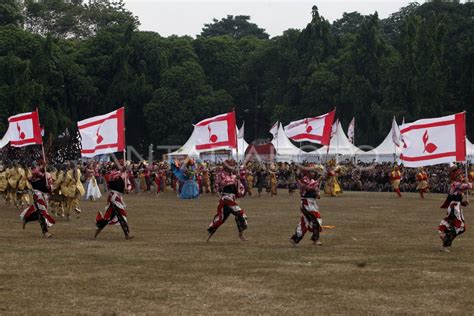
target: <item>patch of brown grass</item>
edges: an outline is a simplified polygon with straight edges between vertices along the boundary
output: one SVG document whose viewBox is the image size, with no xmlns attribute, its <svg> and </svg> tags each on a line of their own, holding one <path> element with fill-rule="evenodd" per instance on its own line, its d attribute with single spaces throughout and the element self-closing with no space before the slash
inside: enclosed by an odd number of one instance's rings
<svg viewBox="0 0 474 316">
<path fill-rule="evenodd" d="M 23 232 L 16 209 L 2 207 L 2 228 L 0 232 L 0 314 L 240 314 L 304 314 L 465 313 L 474 310 L 474 257 L 473 232 L 469 230 L 455 241 L 452 253 L 440 253 L 436 228 L 444 213 L 439 207 L 444 196 L 434 195 L 421 202 L 416 195 L 406 195 L 402 200 L 385 193 L 346 193 L 340 198 L 323 197 L 320 203 L 324 224 L 337 226 L 322 234 L 323 247 L 313 247 L 308 236 L 294 249 L 288 241 L 300 217 L 298 198 L 281 191 L 277 198 L 255 197 L 241 199 L 241 205 L 249 215 L 248 242 L 239 242 L 233 217 L 229 219 L 209 243 L 205 243 L 207 226 L 214 213 L 218 198 L 207 194 L 195 201 L 181 201 L 171 193 L 156 197 L 150 194 L 127 196 L 130 227 L 136 239 L 126 242 L 119 227 L 107 227 L 96 241 L 92 240 L 96 210 L 103 208 L 105 202 L 82 202 L 83 217 L 66 222 L 60 218 L 51 231 L 55 236 L 49 240 L 42 238 L 38 224 L 31 222 Z M 473 220 L 468 207 L 466 213 L 468 225 Z"/>
</svg>

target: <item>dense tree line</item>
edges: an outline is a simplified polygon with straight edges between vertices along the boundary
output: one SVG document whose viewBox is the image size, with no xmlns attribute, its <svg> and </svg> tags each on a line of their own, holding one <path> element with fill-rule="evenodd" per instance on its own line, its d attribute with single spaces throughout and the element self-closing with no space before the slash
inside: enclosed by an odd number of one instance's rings
<svg viewBox="0 0 474 316">
<path fill-rule="evenodd" d="M 380 19 L 376 13 L 367 16 L 352 12 L 331 23 L 319 14 L 316 6 L 308 14 L 309 24 L 302 30 L 290 29 L 272 39 L 247 16 L 228 16 L 205 25 L 197 38 L 172 36 L 164 38 L 157 33 L 138 30 L 139 20 L 124 8 L 123 2 L 71 0 L 69 4 L 61 0 L 26 1 L 20 5 L 16 0 L 3 0 L 0 6 L 0 133 L 5 130 L 6 118 L 10 115 L 38 107 L 49 138 L 59 135 L 78 120 L 112 110 L 120 106 L 126 106 L 127 142 L 139 148 L 149 144 L 182 144 L 192 132 L 192 124 L 203 118 L 236 108 L 239 122 L 246 121 L 246 140 L 269 137 L 268 129 L 276 119 L 286 123 L 299 118 L 321 114 L 337 106 L 337 114 L 345 126 L 356 115 L 356 144 L 376 145 L 387 134 L 393 115 L 410 121 L 423 117 L 443 115 L 464 110 L 468 111 L 468 131 L 472 132 L 469 123 L 474 122 L 474 3 L 452 3 L 434 2 L 421 5 L 413 3 L 385 19 Z"/>
</svg>

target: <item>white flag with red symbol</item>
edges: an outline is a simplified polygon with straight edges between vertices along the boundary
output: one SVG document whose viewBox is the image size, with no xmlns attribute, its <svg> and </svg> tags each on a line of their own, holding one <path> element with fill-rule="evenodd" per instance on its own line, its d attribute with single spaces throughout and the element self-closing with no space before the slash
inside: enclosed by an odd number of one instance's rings
<svg viewBox="0 0 474 316">
<path fill-rule="evenodd" d="M 403 147 L 400 159 L 406 167 L 417 167 L 447 163 L 466 161 L 466 137 L 465 112 L 457 114 L 436 118 L 419 120 L 415 122 L 402 125 L 400 128 L 401 139 Z"/>
<path fill-rule="evenodd" d="M 335 108 L 333 111 L 317 117 L 303 119 L 298 121 L 291 122 L 289 125 L 285 126 L 284 130 L 289 138 L 295 141 L 307 141 L 324 145 L 328 145 L 330 142 L 332 126 L 334 121 L 335 113 Z"/>
<path fill-rule="evenodd" d="M 81 152 L 82 157 L 93 157 L 97 155 L 124 151 L 125 147 L 125 130 L 124 107 L 104 115 L 89 118 L 78 122 L 78 127 L 81 138 L 82 147 Z"/>
<path fill-rule="evenodd" d="M 237 145 L 235 111 L 210 118 L 201 121 L 195 125 L 196 135 L 196 150 L 201 151 L 206 151 L 222 149 L 234 149 Z"/>
<path fill-rule="evenodd" d="M 21 147 L 38 144 L 42 144 L 42 140 L 41 131 L 39 120 L 38 111 L 33 111 L 35 112 L 24 113 L 9 117 L 8 121 L 9 123 L 9 127 L 2 140 L 0 140 L 0 149 L 9 143 L 12 147 Z"/>
</svg>

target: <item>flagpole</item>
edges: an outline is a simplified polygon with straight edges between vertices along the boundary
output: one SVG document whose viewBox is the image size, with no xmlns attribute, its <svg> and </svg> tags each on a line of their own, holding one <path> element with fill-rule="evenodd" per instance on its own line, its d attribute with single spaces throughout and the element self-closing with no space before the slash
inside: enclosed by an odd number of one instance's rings
<svg viewBox="0 0 474 316">
<path fill-rule="evenodd" d="M 282 123 L 278 122 L 277 131 L 277 151 L 275 157 L 275 162 L 277 162 L 277 158 L 279 150 L 279 132 L 280 124 Z"/>
<path fill-rule="evenodd" d="M 239 158 L 238 141 L 238 131 L 235 132 L 237 132 L 235 138 L 236 136 L 236 157 L 237 165 L 239 168 L 240 170 Z M 236 123 L 236 117 L 235 108 L 233 108 L 234 120 Z M 237 129 L 237 124 L 236 127 Z"/>
<path fill-rule="evenodd" d="M 125 188 L 124 192 L 127 192 L 128 186 L 128 172 L 126 166 L 126 134 L 125 115 L 125 106 L 123 107 L 124 109 L 123 113 L 124 119 L 123 117 L 124 125 L 123 134 L 124 140 L 123 159 L 123 165 L 125 174 L 124 179 L 125 177 Z"/>
<path fill-rule="evenodd" d="M 43 135 L 41 135 L 42 140 L 41 138 L 42 155 L 44 164 L 44 168 L 45 176 L 46 187 L 48 187 L 48 178 L 46 174 L 47 172 L 47 164 L 45 152 L 43 137 Z M 36 111 L 39 119 L 39 110 L 37 106 L 36 109 Z M 41 133 L 41 125 L 40 127 L 40 135 Z"/>
</svg>

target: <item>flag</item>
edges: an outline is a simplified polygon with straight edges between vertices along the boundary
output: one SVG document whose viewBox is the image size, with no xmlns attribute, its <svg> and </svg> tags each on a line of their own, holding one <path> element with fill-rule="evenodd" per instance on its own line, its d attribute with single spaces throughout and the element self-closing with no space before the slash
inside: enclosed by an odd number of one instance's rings
<svg viewBox="0 0 474 316">
<path fill-rule="evenodd" d="M 78 128 L 81 138 L 81 143 L 82 147 L 81 152 L 82 157 L 93 157 L 97 155 L 125 151 L 125 128 L 124 107 L 104 115 L 97 116 L 83 120 L 78 123 Z"/>
<path fill-rule="evenodd" d="M 278 121 L 274 123 L 274 124 L 269 131 L 273 136 L 273 138 L 277 138 L 278 137 L 279 123 Z"/>
<path fill-rule="evenodd" d="M 201 121 L 195 125 L 196 137 L 196 150 L 201 151 L 206 151 L 222 149 L 233 149 L 237 147 L 236 127 L 235 112 L 231 112 L 210 118 Z"/>
<path fill-rule="evenodd" d="M 348 130 L 348 135 L 349 141 L 353 144 L 354 144 L 355 130 L 355 117 L 353 117 L 353 118 L 349 125 Z"/>
<path fill-rule="evenodd" d="M 307 141 L 324 145 L 328 145 L 330 141 L 333 122 L 334 122 L 335 113 L 335 109 L 330 112 L 320 116 L 311 118 L 307 118 L 297 121 L 292 122 L 284 128 L 286 133 L 289 138 L 295 141 Z"/>
<path fill-rule="evenodd" d="M 400 159 L 406 167 L 416 167 L 456 162 L 465 161 L 466 157 L 466 137 L 465 112 L 437 118 L 427 119 L 422 119 L 412 123 L 405 124 L 400 127 L 400 132 L 403 145 L 402 152 Z"/>
<path fill-rule="evenodd" d="M 244 133 L 245 123 L 244 121 L 241 127 L 238 132 L 237 138 L 239 139 L 243 139 L 244 137 Z"/>
<path fill-rule="evenodd" d="M 14 147 L 21 147 L 38 144 L 43 144 L 42 140 L 41 131 L 39 120 L 38 111 L 24 113 L 9 117 L 8 122 L 9 122 L 9 126 L 4 136 L 0 142 L 0 149 L 9 144 Z"/>
<path fill-rule="evenodd" d="M 399 147 L 401 144 L 401 139 L 400 130 L 395 118 L 394 116 L 392 123 L 392 140 L 395 145 Z"/>
</svg>

